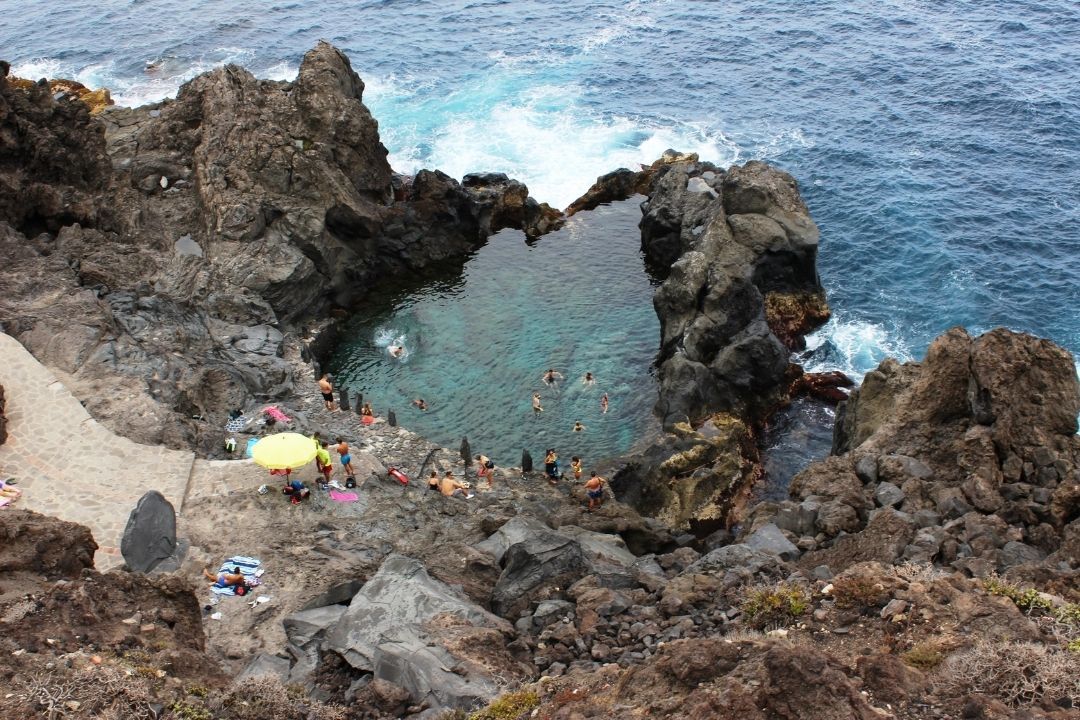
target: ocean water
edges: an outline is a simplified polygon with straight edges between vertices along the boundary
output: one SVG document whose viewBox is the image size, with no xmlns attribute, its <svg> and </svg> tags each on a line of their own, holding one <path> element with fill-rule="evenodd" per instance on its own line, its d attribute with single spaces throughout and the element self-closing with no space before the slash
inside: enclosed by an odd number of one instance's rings
<svg viewBox="0 0 1080 720">
<path fill-rule="evenodd" d="M 212 66 L 237 61 L 265 78 L 291 79 L 304 52 L 323 38 L 344 49 L 367 84 L 366 97 L 399 172 L 434 166 L 456 176 L 472 171 L 504 171 L 526 182 L 537 199 L 564 207 L 605 171 L 652 161 L 668 146 L 723 164 L 762 158 L 793 173 L 822 232 L 820 269 L 836 318 L 814 336 L 802 360 L 812 369 L 841 369 L 858 378 L 885 357 L 919 358 L 932 338 L 958 323 L 977 333 L 1001 325 L 1051 338 L 1080 354 L 1080 232 L 1080 5 L 1073 0 L 978 2 L 746 0 L 687 2 L 668 0 L 383 0 L 330 4 L 304 0 L 253 2 L 109 0 L 0 0 L 0 52 L 21 76 L 61 75 L 111 88 L 120 103 L 135 104 L 168 96 L 186 79 Z"/>
</svg>

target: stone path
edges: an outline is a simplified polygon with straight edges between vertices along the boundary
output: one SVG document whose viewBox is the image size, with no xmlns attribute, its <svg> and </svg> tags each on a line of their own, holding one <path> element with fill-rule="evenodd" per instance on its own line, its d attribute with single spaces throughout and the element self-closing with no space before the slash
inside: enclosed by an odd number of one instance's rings
<svg viewBox="0 0 1080 720">
<path fill-rule="evenodd" d="M 194 453 L 138 444 L 111 432 L 89 416 L 81 404 L 56 377 L 13 338 L 0 332 L 0 381 L 7 395 L 8 439 L 0 448 L 0 477 L 16 479 L 24 494 L 17 506 L 88 526 L 100 546 L 95 557 L 95 566 L 102 571 L 123 563 L 118 547 L 128 516 L 140 497 L 149 489 L 159 490 L 178 510 L 182 505 L 194 463 Z"/>
</svg>

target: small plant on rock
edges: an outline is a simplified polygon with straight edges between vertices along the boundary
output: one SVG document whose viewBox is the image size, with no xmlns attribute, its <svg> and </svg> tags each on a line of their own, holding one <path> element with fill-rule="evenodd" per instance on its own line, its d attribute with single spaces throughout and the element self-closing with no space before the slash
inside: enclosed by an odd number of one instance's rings
<svg viewBox="0 0 1080 720">
<path fill-rule="evenodd" d="M 811 600 L 809 591 L 801 585 L 784 581 L 773 585 L 761 585 L 750 588 L 741 606 L 742 613 L 747 623 L 758 630 L 762 629 L 787 625 L 799 618 L 809 610 Z"/>
<path fill-rule="evenodd" d="M 501 696 L 488 705 L 488 707 L 469 715 L 469 720 L 516 720 L 524 714 L 536 708 L 540 703 L 540 699 L 536 692 L 528 691 L 519 691 L 506 694 Z"/>
<path fill-rule="evenodd" d="M 901 655 L 901 659 L 909 666 L 925 671 L 933 670 L 939 666 L 945 659 L 944 647 L 939 643 L 931 641 L 917 644 Z"/>
<path fill-rule="evenodd" d="M 1007 582 L 996 576 L 988 576 L 983 583 L 984 588 L 992 595 L 1009 598 L 1018 608 L 1027 612 L 1038 610 L 1049 611 L 1052 607 L 1052 603 L 1044 597 L 1034 588 L 1023 588 Z"/>
<path fill-rule="evenodd" d="M 179 720 L 213 720 L 213 716 L 211 712 L 205 708 L 178 701 L 169 706 L 169 710 L 173 717 Z"/>
<path fill-rule="evenodd" d="M 842 576 L 834 579 L 832 595 L 835 599 L 837 608 L 849 610 L 867 610 L 883 607 L 891 597 L 891 591 L 883 584 L 862 576 L 854 576 L 846 577 Z"/>
</svg>

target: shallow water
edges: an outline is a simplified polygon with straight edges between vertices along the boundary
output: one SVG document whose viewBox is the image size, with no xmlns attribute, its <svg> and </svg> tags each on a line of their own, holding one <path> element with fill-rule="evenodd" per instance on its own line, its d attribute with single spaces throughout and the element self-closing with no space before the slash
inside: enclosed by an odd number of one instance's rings
<svg viewBox="0 0 1080 720">
<path fill-rule="evenodd" d="M 644 267 L 637 224 L 640 218 L 639 197 L 572 217 L 565 228 L 529 244 L 520 231 L 502 231 L 466 261 L 460 273 L 452 269 L 435 279 L 419 279 L 369 304 L 350 326 L 329 367 L 341 384 L 370 401 L 378 416 L 393 408 L 399 422 L 445 446 L 457 447 L 463 434 L 476 452 L 482 452 L 502 466 L 519 464 L 522 450 L 527 448 L 539 465 L 545 447 L 558 447 L 564 463 L 577 454 L 588 464 L 623 453 L 656 423 L 651 414 L 657 391 L 652 368 L 660 329 L 651 301 L 654 285 Z M 551 367 L 566 377 L 552 389 L 542 382 L 542 374 Z M 535 415 L 530 404 L 533 391 L 541 392 L 543 413 Z M 430 409 L 423 412 L 410 404 L 416 397 L 425 399 Z M 595 374 L 595 386 L 587 387 L 580 382 L 586 371 Z M 388 350 L 399 343 L 405 349 L 401 358 L 393 358 Z M 600 398 L 609 394 L 609 412 L 601 412 Z M 571 429 L 578 420 L 587 428 L 579 433 Z"/>
</svg>

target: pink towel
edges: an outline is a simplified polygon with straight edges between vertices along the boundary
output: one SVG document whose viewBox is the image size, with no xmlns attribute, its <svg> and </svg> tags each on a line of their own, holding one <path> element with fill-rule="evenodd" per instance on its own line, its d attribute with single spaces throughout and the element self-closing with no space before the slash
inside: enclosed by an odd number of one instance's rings
<svg viewBox="0 0 1080 720">
<path fill-rule="evenodd" d="M 273 417 L 275 421 L 287 423 L 291 422 L 290 418 L 283 413 L 275 406 L 269 406 L 264 408 L 263 412 Z"/>
<path fill-rule="evenodd" d="M 358 500 L 358 495 L 350 492 L 342 492 L 332 489 L 330 492 L 330 496 L 334 501 L 341 502 L 354 502 Z"/>
</svg>

